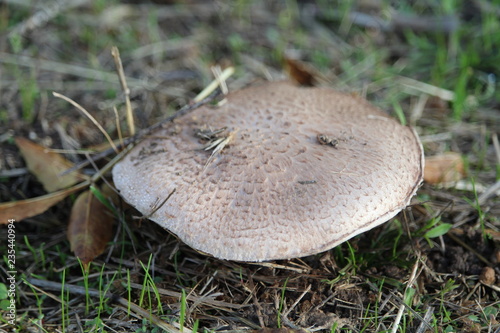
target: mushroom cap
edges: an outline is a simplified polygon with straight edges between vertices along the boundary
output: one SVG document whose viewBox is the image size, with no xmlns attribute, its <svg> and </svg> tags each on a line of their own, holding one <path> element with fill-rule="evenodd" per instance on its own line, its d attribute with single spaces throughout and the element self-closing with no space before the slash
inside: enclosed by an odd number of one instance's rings
<svg viewBox="0 0 500 333">
<path fill-rule="evenodd" d="M 299 88 L 285 82 L 272 82 L 234 92 L 227 96 L 227 103 L 218 108 L 204 106 L 182 117 L 137 145 L 113 170 L 113 179 L 123 198 L 142 213 L 172 232 L 191 247 L 219 258 L 242 261 L 260 261 L 298 257 L 314 254 L 331 248 L 390 219 L 406 206 L 422 182 L 423 168 L 423 150 L 415 131 L 402 125 L 364 100 L 326 88 Z M 232 137 L 231 141 L 209 161 L 212 152 L 203 150 L 204 143 L 193 133 L 199 128 L 226 128 Z M 321 144 L 319 138 L 336 139 L 335 144 Z M 157 208 L 175 188 L 175 192 L 161 207 Z"/>
</svg>

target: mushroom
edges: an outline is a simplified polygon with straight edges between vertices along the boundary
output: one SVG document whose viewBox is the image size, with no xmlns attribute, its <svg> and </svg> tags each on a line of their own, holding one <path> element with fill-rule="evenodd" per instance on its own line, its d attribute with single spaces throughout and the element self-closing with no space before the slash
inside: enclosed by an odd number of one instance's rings
<svg viewBox="0 0 500 333">
<path fill-rule="evenodd" d="M 113 168 L 113 179 L 123 198 L 142 213 L 177 236 L 189 246 L 218 258 L 241 261 L 262 261 L 306 256 L 327 250 L 392 218 L 409 203 L 422 181 L 423 169 L 423 149 L 416 133 L 362 99 L 326 88 L 299 88 L 285 82 L 273 82 L 248 88 L 229 94 L 226 103 L 217 109 L 204 106 L 183 117 L 140 143 Z"/>
</svg>

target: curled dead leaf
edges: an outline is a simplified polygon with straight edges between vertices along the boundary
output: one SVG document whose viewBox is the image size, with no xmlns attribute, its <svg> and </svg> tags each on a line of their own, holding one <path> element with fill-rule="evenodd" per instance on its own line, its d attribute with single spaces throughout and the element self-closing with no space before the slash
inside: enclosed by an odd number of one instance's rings
<svg viewBox="0 0 500 333">
<path fill-rule="evenodd" d="M 69 195 L 82 189 L 88 186 L 88 182 L 84 182 L 69 188 L 65 189 L 42 196 L 37 197 L 24 200 L 14 201 L 0 204 L 0 224 L 7 223 L 9 219 L 14 219 L 16 222 L 42 213 L 59 202 L 61 201 Z"/>
<path fill-rule="evenodd" d="M 463 178 L 465 174 L 464 164 L 460 154 L 453 152 L 451 152 L 425 158 L 424 181 L 430 184 L 434 184 L 456 182 Z"/>
<path fill-rule="evenodd" d="M 299 60 L 290 57 L 284 56 L 284 68 L 290 78 L 301 85 L 306 86 L 313 86 L 317 81 L 315 70 L 310 66 Z"/>
<path fill-rule="evenodd" d="M 41 182 L 47 192 L 52 192 L 66 188 L 86 179 L 86 177 L 78 172 L 72 172 L 65 175 L 60 175 L 65 171 L 72 167 L 73 164 L 58 153 L 50 152 L 44 147 L 37 144 L 27 139 L 20 137 L 16 137 L 15 140 L 17 146 L 18 146 L 30 172 L 34 174 L 37 179 Z"/>
<path fill-rule="evenodd" d="M 71 249 L 82 262 L 85 266 L 104 251 L 108 242 L 112 240 L 112 234 L 114 218 L 112 214 L 106 206 L 102 203 L 88 190 L 79 195 L 72 208 L 67 234 L 68 239 L 71 245 Z"/>
</svg>

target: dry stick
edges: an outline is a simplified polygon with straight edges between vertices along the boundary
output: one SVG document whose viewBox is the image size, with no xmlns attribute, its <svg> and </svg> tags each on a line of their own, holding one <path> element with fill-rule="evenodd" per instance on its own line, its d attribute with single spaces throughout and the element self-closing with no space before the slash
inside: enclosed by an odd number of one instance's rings
<svg viewBox="0 0 500 333">
<path fill-rule="evenodd" d="M 485 204 L 487 200 L 491 197 L 492 197 L 496 196 L 498 191 L 500 191 L 500 180 L 494 184 L 487 188 L 478 198 L 478 204 L 481 205 Z"/>
<path fill-rule="evenodd" d="M 382 306 L 379 306 L 379 310 L 383 309 L 388 302 L 389 302 L 391 297 L 392 297 L 398 302 L 405 307 L 410 312 L 420 321 L 425 323 L 426 327 L 431 330 L 434 328 L 431 325 L 424 321 L 424 318 L 417 312 L 409 306 L 408 305 L 404 303 L 404 299 L 398 296 L 393 292 L 395 291 L 390 291 L 390 295 L 382 292 L 379 294 L 384 297 L 385 297 L 385 299 Z M 367 282 L 367 283 L 371 290 L 376 292 L 380 292 L 379 288 L 372 283 L 368 281 Z M 424 268 L 426 267 L 424 262 L 422 262 L 423 267 L 420 270 L 417 275 L 420 275 Z M 385 315 L 381 318 L 381 322 L 384 319 L 389 317 L 389 315 Z"/>
<path fill-rule="evenodd" d="M 492 137 L 492 141 L 494 146 L 497 159 L 497 163 L 500 164 L 500 145 L 497 133 L 493 133 Z"/>
<path fill-rule="evenodd" d="M 129 133 L 130 135 L 134 135 L 136 131 L 135 130 L 134 120 L 132 110 L 130 99 L 130 89 L 128 88 L 121 60 L 118 48 L 115 46 L 113 46 L 111 52 L 115 62 L 118 72 L 120 83 L 125 95 L 126 105 L 127 125 L 128 123 Z"/>
<path fill-rule="evenodd" d="M 479 205 L 483 205 L 490 197 L 497 195 L 497 193 L 500 189 L 500 180 L 488 188 L 478 197 L 478 201 Z M 493 145 L 496 153 L 497 161 L 500 165 L 500 145 L 497 133 L 493 133 L 492 138 Z"/>
<path fill-rule="evenodd" d="M 117 129 L 118 139 L 120 144 L 123 145 L 123 138 L 120 124 L 118 112 L 115 106 L 113 106 L 113 109 L 115 117 L 115 124 Z"/>
<path fill-rule="evenodd" d="M 200 100 L 204 99 L 209 96 L 209 92 L 213 91 L 218 87 L 224 87 L 225 85 L 225 80 L 227 80 L 234 72 L 234 67 L 228 67 L 221 73 L 217 76 L 215 80 L 214 80 L 199 93 L 194 99 L 195 102 L 199 102 Z M 225 94 L 227 91 L 222 90 Z M 225 89 L 227 90 L 227 86 Z"/>
<path fill-rule="evenodd" d="M 400 321 L 401 321 L 406 306 L 405 301 L 406 293 L 409 288 L 411 288 L 415 281 L 418 275 L 420 274 L 421 270 L 419 272 L 419 261 L 418 259 L 413 267 L 411 275 L 409 279 L 403 295 L 403 299 L 401 300 L 401 304 L 393 325 L 391 332 L 392 333 L 396 333 L 398 330 Z"/>
<path fill-rule="evenodd" d="M 229 91 L 226 82 L 227 78 L 233 74 L 234 72 L 234 67 L 231 67 L 227 68 L 223 73 L 221 70 L 220 66 L 214 66 L 211 68 L 215 78 L 216 78 L 215 82 L 216 81 L 221 89 L 223 94 L 227 95 Z"/>
<path fill-rule="evenodd" d="M 417 121 L 421 118 L 422 115 L 426 105 L 429 98 L 429 95 L 423 93 L 419 95 L 417 102 L 413 107 L 411 110 L 410 117 L 410 124 L 415 125 Z"/>
<path fill-rule="evenodd" d="M 172 325 L 160 319 L 134 303 L 129 301 L 124 298 L 110 292 L 107 292 L 104 296 L 112 302 L 117 303 L 132 310 L 136 314 L 150 321 L 157 326 L 168 332 L 176 333 L 180 333 L 181 331 Z M 25 279 L 26 284 L 50 290 L 59 291 L 64 287 L 64 291 L 74 294 L 83 295 L 89 295 L 95 297 L 102 297 L 102 291 L 90 288 L 86 288 L 81 286 L 66 284 L 64 286 L 60 283 L 49 281 L 32 278 Z M 190 333 L 191 331 L 184 327 L 183 332 Z"/>
<path fill-rule="evenodd" d="M 279 269 L 288 270 L 304 274 L 309 270 L 302 268 L 297 268 L 289 266 L 278 264 L 277 264 L 270 262 L 249 262 L 245 264 L 265 267 L 273 269 Z"/>
<path fill-rule="evenodd" d="M 249 271 L 247 271 L 248 281 L 250 287 L 249 289 L 254 304 L 257 317 L 258 317 L 259 323 L 262 328 L 266 326 L 265 325 L 262 313 L 263 309 L 261 304 L 259 302 L 258 298 L 256 294 L 256 287 L 253 281 L 252 275 L 251 275 Z"/>
<path fill-rule="evenodd" d="M 455 93 L 449 90 L 441 88 L 422 82 L 403 76 L 399 76 L 396 81 L 405 87 L 418 91 L 418 92 L 427 94 L 429 95 L 438 97 L 446 101 L 453 101 L 455 98 Z"/>
<path fill-rule="evenodd" d="M 142 220 L 143 219 L 151 219 L 151 218 L 159 209 L 165 205 L 165 204 L 175 192 L 176 190 L 176 188 L 175 187 L 159 205 L 156 205 L 157 201 L 155 202 L 153 207 L 152 208 L 151 212 L 146 215 L 144 215 L 137 217 L 133 216 L 132 219 Z M 174 218 L 175 217 L 171 215 L 167 215 L 169 219 L 170 218 Z"/>
<path fill-rule="evenodd" d="M 188 104 L 183 107 L 173 115 L 139 132 L 133 136 L 123 140 L 123 143 L 117 145 L 117 149 L 119 150 L 130 144 L 136 143 L 160 128 L 165 124 L 174 120 L 184 115 L 213 100 L 220 94 L 220 90 L 217 90 L 204 99 L 196 103 Z M 63 172 L 62 175 L 64 175 L 80 169 L 90 164 L 89 160 L 86 160 L 76 164 L 71 168 Z M 108 156 L 114 152 L 113 147 L 102 152 L 92 156 L 91 159 L 94 162 Z"/>
<path fill-rule="evenodd" d="M 290 313 L 297 305 L 302 299 L 311 289 L 312 285 L 310 283 L 309 285 L 303 292 L 295 301 L 289 309 L 288 309 L 283 313 L 281 315 L 282 320 L 287 322 L 290 323 L 290 321 L 288 318 L 288 316 Z M 295 326 L 297 325 L 292 325 Z"/>
<path fill-rule="evenodd" d="M 432 318 L 432 313 L 433 315 L 434 311 L 435 308 L 431 306 L 430 305 L 427 309 L 422 322 L 420 324 L 418 328 L 416 333 L 424 333 L 427 329 L 428 331 L 428 327 L 431 327 L 431 323 L 430 322 Z"/>
</svg>

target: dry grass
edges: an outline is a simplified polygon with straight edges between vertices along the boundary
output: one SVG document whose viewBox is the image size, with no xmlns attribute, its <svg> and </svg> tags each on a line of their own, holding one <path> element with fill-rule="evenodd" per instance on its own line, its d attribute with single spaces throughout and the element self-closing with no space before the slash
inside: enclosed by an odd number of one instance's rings
<svg viewBox="0 0 500 333">
<path fill-rule="evenodd" d="M 231 91 L 255 81 L 286 78 L 282 64 L 284 54 L 311 66 L 316 83 L 359 94 L 417 128 L 429 156 L 451 151 L 462 154 L 467 177 L 446 187 L 424 184 L 411 206 L 390 222 L 327 252 L 305 258 L 261 264 L 250 264 L 222 261 L 195 252 L 148 220 L 131 218 L 139 213 L 119 204 L 113 241 L 84 274 L 65 237 L 72 197 L 43 214 L 16 223 L 17 318 L 15 328 L 0 320 L 0 331 L 41 332 L 140 332 L 212 330 L 221 331 L 244 331 L 266 327 L 328 332 L 378 332 L 395 330 L 398 322 L 401 332 L 498 332 L 500 307 L 499 286 L 500 203 L 498 198 L 500 167 L 498 91 L 493 80 L 498 76 L 500 38 L 497 34 L 499 5 L 481 0 L 461 5 L 424 6 L 420 2 L 404 1 L 387 16 L 388 3 L 372 1 L 340 5 L 322 1 L 181 1 L 129 2 L 105 1 L 53 1 L 48 8 L 27 0 L 0 2 L 0 202 L 4 202 L 45 195 L 43 188 L 27 171 L 12 136 L 24 136 L 48 147 L 72 150 L 98 147 L 106 141 L 100 131 L 76 109 L 51 95 L 54 90 L 67 96 L 88 110 L 113 139 L 119 139 L 113 106 L 124 116 L 119 120 L 126 129 L 125 109 L 133 108 L 138 129 L 154 124 L 189 102 L 212 80 L 211 65 L 234 66 L 237 73 L 227 81 Z M 110 48 L 119 47 L 129 93 L 123 94 Z M 0 251 L 6 253 L 7 228 L 1 226 Z M 8 285 L 6 264 L 1 263 L 0 284 Z M 454 226 L 447 234 L 438 233 L 442 224 Z M 75 162 L 83 159 L 81 155 L 70 153 L 65 156 Z M 439 17 L 444 26 L 428 23 L 432 17 Z M 490 283 L 491 274 L 497 275 L 496 283 Z"/>
</svg>

